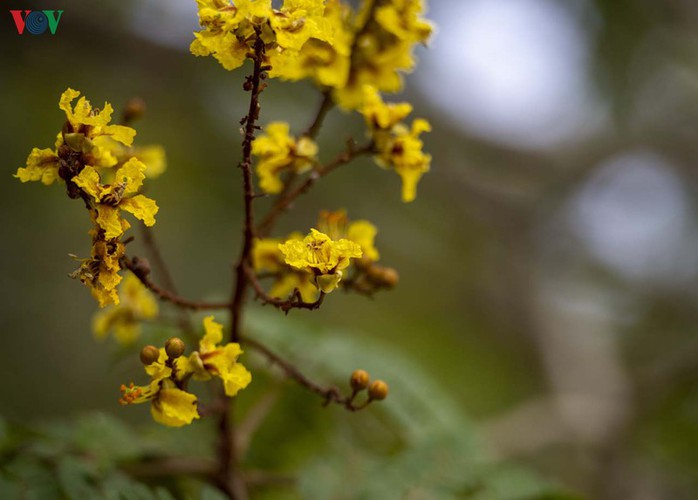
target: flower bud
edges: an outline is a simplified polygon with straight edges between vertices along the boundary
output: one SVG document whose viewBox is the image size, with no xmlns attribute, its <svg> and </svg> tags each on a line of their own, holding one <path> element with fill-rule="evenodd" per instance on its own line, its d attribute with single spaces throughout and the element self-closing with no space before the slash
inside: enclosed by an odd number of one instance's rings
<svg viewBox="0 0 698 500">
<path fill-rule="evenodd" d="M 145 114 L 146 108 L 146 104 L 142 99 L 138 98 L 131 98 L 127 103 L 124 109 L 123 114 L 123 122 L 127 124 L 139 119 Z"/>
<path fill-rule="evenodd" d="M 377 287 L 392 288 L 398 284 L 399 280 L 399 274 L 394 268 L 372 265 L 366 272 L 367 276 L 371 283 Z"/>
<path fill-rule="evenodd" d="M 167 354 L 170 359 L 174 359 L 179 358 L 183 354 L 185 350 L 185 346 L 184 342 L 180 339 L 176 337 L 172 337 L 166 341 L 165 346 L 165 350 Z"/>
<path fill-rule="evenodd" d="M 384 287 L 390 288 L 394 288 L 398 284 L 399 280 L 399 273 L 393 268 L 387 267 L 383 269 L 382 278 L 382 283 Z"/>
<path fill-rule="evenodd" d="M 356 267 L 362 270 L 366 270 L 370 268 L 373 263 L 373 260 L 371 259 L 364 253 L 364 254 L 361 258 L 355 259 L 354 258 L 354 263 Z"/>
<path fill-rule="evenodd" d="M 83 144 L 85 140 L 85 135 L 81 133 L 67 133 L 62 135 L 65 142 L 70 148 L 72 150 L 76 152 L 82 152 Z"/>
<path fill-rule="evenodd" d="M 360 391 L 366 389 L 368 386 L 370 381 L 368 372 L 359 369 L 354 371 L 351 376 L 350 380 L 350 384 L 351 388 L 355 391 Z"/>
<path fill-rule="evenodd" d="M 325 293 L 329 293 L 336 289 L 342 277 L 342 271 L 338 271 L 334 274 L 326 274 L 317 276 L 315 280 L 318 287 L 321 291 Z"/>
<path fill-rule="evenodd" d="M 160 352 L 158 348 L 152 345 L 147 345 L 142 348 L 140 355 L 140 359 L 143 364 L 147 366 L 152 364 L 158 360 Z"/>
<path fill-rule="evenodd" d="M 386 398 L 389 392 L 389 387 L 384 381 L 380 380 L 376 380 L 370 384 L 368 390 L 369 400 L 382 400 Z"/>
</svg>

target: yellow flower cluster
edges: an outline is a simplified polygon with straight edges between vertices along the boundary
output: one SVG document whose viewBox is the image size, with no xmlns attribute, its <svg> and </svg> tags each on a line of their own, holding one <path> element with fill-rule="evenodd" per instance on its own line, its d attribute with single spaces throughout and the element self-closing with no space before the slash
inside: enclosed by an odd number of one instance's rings
<svg viewBox="0 0 698 500">
<path fill-rule="evenodd" d="M 285 0 L 280 9 L 274 9 L 270 0 L 197 0 L 199 21 L 203 29 L 195 34 L 190 49 L 195 56 L 214 56 L 227 71 L 237 68 L 253 53 L 254 43 L 258 36 L 264 41 L 266 62 L 271 66 L 269 76 L 295 81 L 308 78 L 320 85 L 335 90 L 335 100 L 348 109 L 355 109 L 361 104 L 363 84 L 369 83 L 386 92 L 397 92 L 403 87 L 400 72 L 413 70 L 415 62 L 413 54 L 415 44 L 427 42 L 432 32 L 432 26 L 422 18 L 424 7 L 422 0 L 364 0 L 358 12 L 340 0 Z"/>
<path fill-rule="evenodd" d="M 158 303 L 155 298 L 135 275 L 128 273 L 119 286 L 119 295 L 120 303 L 109 307 L 95 314 L 92 322 L 93 332 L 96 338 L 101 339 L 112 333 L 118 342 L 123 345 L 132 345 L 140 335 L 142 322 L 156 318 L 159 310 Z"/>
<path fill-rule="evenodd" d="M 346 109 L 355 109 L 361 105 L 363 97 L 363 87 L 367 84 L 374 86 L 380 91 L 393 93 L 402 90 L 403 80 L 401 73 L 410 71 L 415 67 L 414 48 L 416 44 L 426 44 L 434 30 L 431 25 L 421 17 L 425 10 L 423 0 L 365 0 L 358 15 L 357 25 L 359 30 L 356 36 L 351 57 L 352 65 L 345 85 L 335 90 L 335 99 Z"/>
<path fill-rule="evenodd" d="M 237 69 L 254 50 L 254 46 L 258 33 L 264 42 L 271 57 L 276 52 L 296 53 L 310 37 L 328 37 L 328 32 L 321 27 L 324 9 L 324 0 L 286 0 L 281 9 L 272 9 L 272 0 L 235 0 L 234 5 L 228 0 L 197 0 L 199 20 L 202 30 L 194 34 L 195 38 L 190 47 L 192 54 L 199 56 L 213 55 L 226 70 Z"/>
<path fill-rule="evenodd" d="M 317 298 L 318 290 L 313 281 L 313 275 L 303 270 L 294 269 L 285 263 L 283 254 L 279 251 L 279 245 L 288 240 L 303 240 L 302 233 L 294 232 L 284 240 L 273 238 L 256 239 L 253 244 L 252 255 L 252 263 L 256 273 L 267 273 L 275 279 L 268 293 L 270 297 L 285 299 L 296 290 L 300 293 L 302 300 L 306 302 L 314 302 Z"/>
<path fill-rule="evenodd" d="M 338 89 L 344 87 L 348 80 L 352 47 L 354 36 L 353 27 L 353 13 L 350 7 L 339 0 L 327 0 L 322 18 L 318 24 L 321 28 L 318 34 L 311 36 L 298 51 L 278 51 L 273 52 L 272 68 L 269 72 L 270 76 L 295 81 L 306 79 L 310 79 L 320 86 Z"/>
<path fill-rule="evenodd" d="M 94 108 L 85 97 L 81 97 L 73 107 L 72 103 L 81 95 L 79 91 L 68 89 L 60 97 L 59 108 L 65 112 L 67 120 L 57 138 L 54 149 L 34 148 L 27 159 L 26 166 L 18 169 L 15 176 L 23 182 L 39 181 L 46 185 L 59 181 L 64 182 L 69 197 L 82 199 L 87 205 L 94 227 L 89 233 L 93 242 L 90 257 L 82 260 L 80 268 L 71 275 L 86 284 L 101 306 L 120 303 L 116 287 L 121 280 L 119 262 L 125 253 L 120 238 L 130 225 L 121 215 L 121 211 L 129 212 L 149 226 L 153 226 L 158 208 L 154 201 L 138 193 L 146 176 L 159 176 L 165 168 L 164 152 L 160 146 L 133 148 L 132 143 L 137 131 L 127 126 L 110 124 L 113 112 L 112 106 L 107 102 L 102 109 Z"/>
<path fill-rule="evenodd" d="M 153 346 L 146 346 L 141 353 L 141 359 L 145 365 L 145 371 L 151 377 L 150 384 L 143 386 L 137 386 L 133 384 L 121 386 L 122 398 L 118 401 L 124 405 L 151 402 L 151 416 L 155 421 L 167 426 L 178 427 L 190 424 L 194 420 L 199 418 L 197 397 L 186 390 L 190 379 L 206 381 L 216 376 L 222 380 L 226 396 L 232 397 L 251 383 L 251 373 L 236 360 L 243 352 L 237 342 L 219 346 L 223 339 L 222 326 L 215 322 L 212 315 L 204 319 L 205 334 L 199 344 L 199 350 L 193 352 L 188 356 L 183 355 L 185 347 L 180 339 L 170 339 L 163 348 L 158 349 Z"/>
<path fill-rule="evenodd" d="M 268 293 L 273 298 L 286 298 L 297 289 L 306 303 L 316 301 L 319 291 L 329 293 L 338 287 L 344 273 L 354 259 L 362 258 L 371 261 L 377 260 L 379 256 L 374 244 L 377 231 L 374 225 L 364 220 L 349 222 L 345 211 L 330 212 L 324 210 L 320 215 L 317 229 L 311 229 L 310 234 L 304 237 L 299 233 L 293 233 L 283 240 L 270 238 L 256 240 L 252 252 L 252 262 L 256 273 L 269 273 L 275 280 Z"/>
<path fill-rule="evenodd" d="M 267 193 L 274 194 L 281 192 L 283 185 L 281 178 L 282 174 L 286 172 L 302 173 L 312 168 L 315 163 L 318 150 L 316 143 L 306 136 L 298 139 L 293 138 L 289 133 L 290 128 L 288 124 L 283 122 L 272 122 L 265 128 L 266 134 L 259 137 L 252 143 L 252 154 L 259 158 L 256 169 L 261 189 Z"/>
<path fill-rule="evenodd" d="M 360 111 L 364 117 L 376 151 L 375 160 L 381 167 L 394 169 L 401 177 L 403 185 L 402 198 L 404 202 L 410 202 L 415 199 L 417 185 L 422 175 L 430 170 L 431 156 L 423 152 L 423 143 L 419 136 L 424 132 L 428 132 L 432 129 L 430 125 L 425 119 L 414 119 L 411 128 L 401 121 L 412 112 L 412 106 L 408 103 L 391 104 L 384 102 L 377 90 L 373 87 L 366 85 L 364 89 L 364 103 Z"/>
<path fill-rule="evenodd" d="M 211 0 L 197 0 L 202 31 L 196 33 L 190 50 L 196 55 L 212 55 L 227 69 L 235 69 L 254 53 L 254 43 L 260 36 L 265 46 L 264 57 L 269 76 L 290 80 L 310 79 L 326 90 L 331 90 L 333 101 L 348 110 L 357 110 L 364 115 L 377 152 L 374 158 L 381 167 L 394 169 L 403 179 L 403 201 L 410 202 L 416 197 L 416 186 L 422 175 L 430 169 L 431 156 L 424 153 L 420 135 L 430 130 L 429 122 L 417 118 L 410 128 L 401 121 L 410 114 L 412 107 L 407 103 L 392 105 L 383 103 L 381 92 L 399 92 L 403 86 L 402 73 L 413 69 L 415 62 L 413 53 L 415 45 L 427 43 L 434 29 L 422 16 L 425 10 L 423 0 L 364 0 L 357 12 L 340 0 L 285 0 L 281 9 L 273 9 L 271 0 Z M 302 173 L 312 168 L 317 160 L 318 146 L 308 137 L 295 138 L 289 135 L 289 124 L 274 121 L 267 128 L 265 134 L 253 143 L 253 154 L 258 157 L 257 172 L 262 190 L 270 194 L 277 194 L 283 190 L 282 173 L 290 171 Z"/>
</svg>

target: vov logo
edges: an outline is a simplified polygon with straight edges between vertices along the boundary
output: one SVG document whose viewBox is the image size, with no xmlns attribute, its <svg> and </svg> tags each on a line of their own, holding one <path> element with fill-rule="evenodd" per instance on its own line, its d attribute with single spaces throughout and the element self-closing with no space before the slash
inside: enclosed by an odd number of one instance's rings
<svg viewBox="0 0 698 500">
<path fill-rule="evenodd" d="M 18 34 L 21 35 L 26 31 L 33 35 L 40 35 L 45 33 L 47 29 L 50 31 L 51 35 L 55 35 L 59 23 L 64 10 L 45 10 L 41 11 L 21 10 L 9 10 L 12 16 L 17 29 Z"/>
</svg>

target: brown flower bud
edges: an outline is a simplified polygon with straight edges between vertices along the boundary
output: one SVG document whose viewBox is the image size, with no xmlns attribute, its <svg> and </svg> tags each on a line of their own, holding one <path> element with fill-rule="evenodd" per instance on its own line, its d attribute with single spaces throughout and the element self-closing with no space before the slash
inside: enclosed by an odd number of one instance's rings
<svg viewBox="0 0 698 500">
<path fill-rule="evenodd" d="M 369 269 L 373 262 L 371 259 L 364 254 L 361 258 L 357 259 L 354 260 L 354 265 L 355 263 L 356 267 L 362 270 L 366 270 Z"/>
<path fill-rule="evenodd" d="M 370 384 L 368 390 L 369 400 L 382 400 L 386 398 L 389 392 L 389 387 L 384 381 L 380 380 L 376 380 Z"/>
<path fill-rule="evenodd" d="M 144 101 L 140 98 L 131 98 L 127 103 L 124 109 L 123 114 L 123 123 L 128 124 L 143 117 L 145 113 L 146 109 L 146 105 Z"/>
<path fill-rule="evenodd" d="M 368 372 L 358 369 L 360 370 L 356 370 L 351 374 L 350 383 L 351 388 L 355 391 L 359 391 L 363 390 L 367 388 L 370 380 Z"/>
<path fill-rule="evenodd" d="M 399 282 L 399 273 L 393 268 L 387 267 L 383 269 L 382 278 L 382 283 L 384 287 L 390 288 L 394 288 Z"/>
<path fill-rule="evenodd" d="M 174 359 L 179 358 L 183 354 L 185 350 L 185 346 L 184 342 L 180 339 L 176 337 L 172 337 L 166 341 L 165 346 L 165 350 L 167 354 L 170 359 Z"/>
<path fill-rule="evenodd" d="M 140 355 L 140 359 L 143 364 L 147 366 L 152 364 L 158 360 L 160 352 L 158 348 L 152 345 L 147 345 L 142 348 Z"/>
</svg>

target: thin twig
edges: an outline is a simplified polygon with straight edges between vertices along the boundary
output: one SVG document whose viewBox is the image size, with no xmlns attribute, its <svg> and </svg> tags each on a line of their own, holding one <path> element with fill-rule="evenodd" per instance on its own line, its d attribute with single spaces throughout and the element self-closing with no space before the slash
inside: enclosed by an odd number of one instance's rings
<svg viewBox="0 0 698 500">
<path fill-rule="evenodd" d="M 330 90 L 323 92 L 323 98 L 316 114 L 311 124 L 303 135 L 312 139 L 316 138 L 321 128 L 325 118 L 329 111 L 334 107 L 334 104 Z"/>
<path fill-rule="evenodd" d="M 203 310 L 227 309 L 231 306 L 229 302 L 217 302 L 195 301 L 186 299 L 174 293 L 155 284 L 148 276 L 148 270 L 144 269 L 142 265 L 143 259 L 136 257 L 131 258 L 125 257 L 122 260 L 122 265 L 133 273 L 143 284 L 147 288 L 155 294 L 162 300 L 173 304 L 180 308 L 194 310 L 194 311 Z"/>
<path fill-rule="evenodd" d="M 324 400 L 323 405 L 326 406 L 332 403 L 337 404 L 352 412 L 360 410 L 368 406 L 370 400 L 360 405 L 354 405 L 354 400 L 357 392 L 353 392 L 350 396 L 342 396 L 338 388 L 334 386 L 324 387 L 314 382 L 302 373 L 290 362 L 276 354 L 263 344 L 256 340 L 245 337 L 242 337 L 242 343 L 247 345 L 256 350 L 265 357 L 268 361 L 277 366 L 283 371 L 286 376 L 310 391 L 318 395 Z"/>
<path fill-rule="evenodd" d="M 323 304 L 326 293 L 321 292 L 316 302 L 305 302 L 297 288 L 290 298 L 285 300 L 269 296 L 264 290 L 254 272 L 250 267 L 246 265 L 245 270 L 249 282 L 252 286 L 256 294 L 257 298 L 261 300 L 264 305 L 271 305 L 287 313 L 292 309 L 297 309 L 316 310 Z"/>
<path fill-rule="evenodd" d="M 347 149 L 335 157 L 335 159 L 323 166 L 314 169 L 304 182 L 294 189 L 289 191 L 284 195 L 278 198 L 276 202 L 262 221 L 258 227 L 257 232 L 258 236 L 264 236 L 268 235 L 279 217 L 290 208 L 295 200 L 306 192 L 320 179 L 339 167 L 350 162 L 354 159 L 360 156 L 371 153 L 374 148 L 373 142 L 357 148 L 354 146 L 352 141 L 350 141 Z"/>
</svg>

